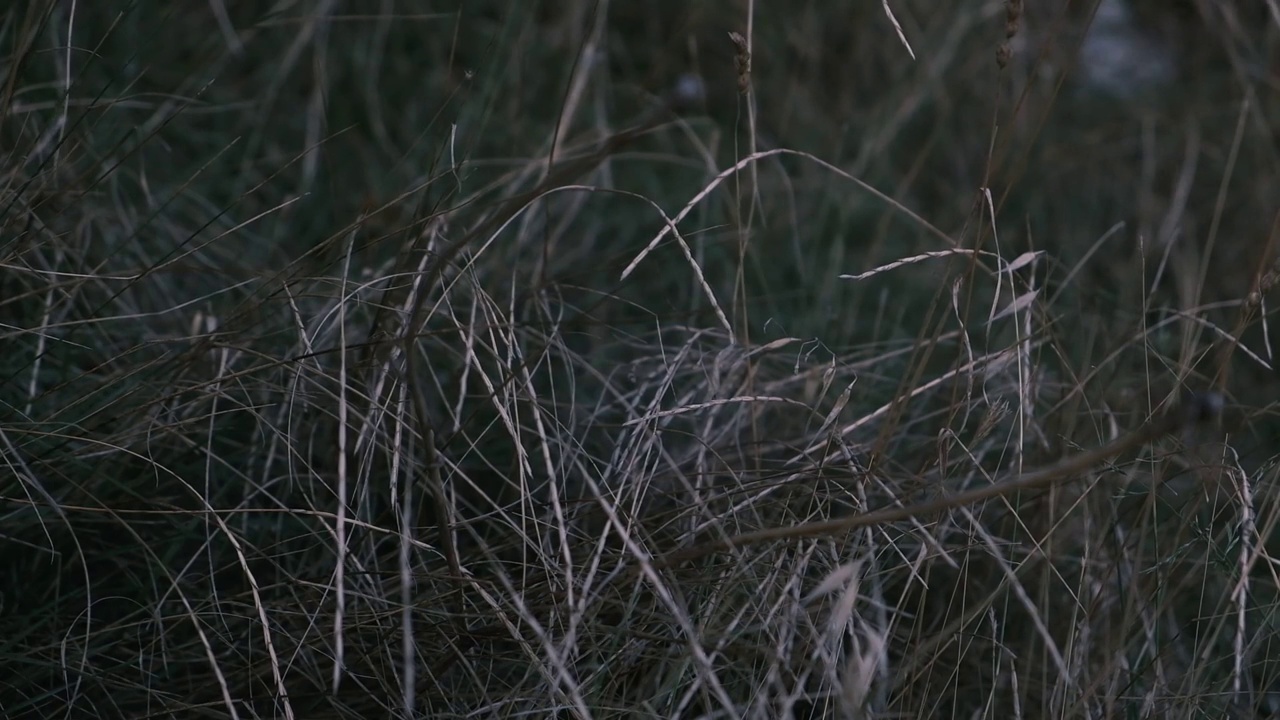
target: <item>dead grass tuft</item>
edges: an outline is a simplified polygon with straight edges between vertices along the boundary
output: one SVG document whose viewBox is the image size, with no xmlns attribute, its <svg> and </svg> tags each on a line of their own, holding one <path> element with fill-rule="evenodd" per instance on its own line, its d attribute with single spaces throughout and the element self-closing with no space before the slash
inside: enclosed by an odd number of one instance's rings
<svg viewBox="0 0 1280 720">
<path fill-rule="evenodd" d="M 1092 16 L 1019 3 L 745 4 L 474 3 L 436 14 L 391 1 L 364 15 L 334 3 L 103 6 L 47 1 L 0 19 L 0 320 L 0 715 L 7 717 L 420 718 L 1259 717 L 1280 712 L 1275 657 L 1277 497 L 1271 317 L 1278 191 L 1270 62 L 1280 23 L 1201 3 L 1162 18 L 1172 26 L 1199 18 L 1211 32 L 1165 102 L 1092 87 L 1079 55 Z M 1004 14 L 999 70 L 990 67 L 993 24 Z"/>
</svg>

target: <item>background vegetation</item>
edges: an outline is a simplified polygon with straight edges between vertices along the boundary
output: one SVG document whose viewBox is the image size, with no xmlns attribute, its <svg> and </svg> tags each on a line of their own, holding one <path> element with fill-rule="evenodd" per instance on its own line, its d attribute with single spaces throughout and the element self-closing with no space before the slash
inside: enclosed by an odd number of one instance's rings
<svg viewBox="0 0 1280 720">
<path fill-rule="evenodd" d="M 1275 399 L 1270 318 L 1280 191 L 1280 12 L 1273 3 L 922 0 L 754 2 L 212 0 L 206 3 L 30 0 L 0 14 L 0 716 L 27 717 L 383 718 L 1254 717 L 1280 713 Z M 718 548 L 730 535 L 844 517 L 962 491 L 1074 459 L 1118 438 L 1124 452 L 1059 477 L 1052 487 L 849 530 L 799 529 L 786 538 Z M 1188 389 L 1221 392 L 1227 405 L 1218 422 L 1124 443 Z"/>
</svg>

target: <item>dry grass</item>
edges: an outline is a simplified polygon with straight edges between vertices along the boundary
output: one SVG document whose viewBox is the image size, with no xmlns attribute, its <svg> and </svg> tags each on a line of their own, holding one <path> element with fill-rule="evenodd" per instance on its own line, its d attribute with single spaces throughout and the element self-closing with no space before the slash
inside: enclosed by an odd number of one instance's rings
<svg viewBox="0 0 1280 720">
<path fill-rule="evenodd" d="M 93 5 L 36 1 L 0 18 L 0 458 L 0 714 L 7 718 L 493 718 L 1261 717 L 1280 713 L 1277 622 L 1275 420 L 1270 321 L 1280 183 L 1274 64 L 1280 17 L 1192 1 L 1155 23 L 1200 23 L 1206 40 L 1157 96 L 1107 97 L 1071 78 L 1091 13 L 1024 3 L 890 2 L 857 7 L 817 0 L 787 7 L 745 3 L 471 3 L 434 12 L 391 0 L 367 11 L 332 2 Z M 1226 400 L 1220 416 L 1161 421 L 1188 387 Z"/>
</svg>

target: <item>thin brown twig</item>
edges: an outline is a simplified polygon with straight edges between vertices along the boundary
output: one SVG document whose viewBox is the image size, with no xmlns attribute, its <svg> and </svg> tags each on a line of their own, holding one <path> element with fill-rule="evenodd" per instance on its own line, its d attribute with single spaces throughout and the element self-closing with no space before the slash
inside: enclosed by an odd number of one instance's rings
<svg viewBox="0 0 1280 720">
<path fill-rule="evenodd" d="M 674 551 L 651 561 L 654 568 L 667 568 L 689 560 L 758 543 L 835 534 L 859 528 L 886 524 L 938 513 L 951 509 L 1019 492 L 1040 489 L 1072 479 L 1113 458 L 1183 429 L 1214 420 L 1220 415 L 1223 403 L 1222 396 L 1215 392 L 1189 395 L 1177 409 L 1148 421 L 1128 434 L 1097 448 L 1077 454 L 1049 467 L 953 495 L 945 495 L 910 505 L 885 508 L 847 517 L 750 531 Z"/>
</svg>

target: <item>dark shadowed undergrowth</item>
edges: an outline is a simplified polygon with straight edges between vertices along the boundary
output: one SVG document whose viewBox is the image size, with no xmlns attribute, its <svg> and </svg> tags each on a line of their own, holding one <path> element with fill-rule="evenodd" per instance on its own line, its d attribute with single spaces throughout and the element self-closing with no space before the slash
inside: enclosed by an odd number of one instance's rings
<svg viewBox="0 0 1280 720">
<path fill-rule="evenodd" d="M 1280 714 L 1275 400 L 1272 336 L 1280 166 L 1277 142 L 1279 16 L 1218 3 L 1060 2 L 729 3 L 481 2 L 31 2 L 0 15 L 0 716 L 7 718 L 549 718 L 1258 717 Z M 1226 400 L 1221 414 L 1163 426 L 1189 389 Z M 941 500 L 1047 469 L 1052 482 L 971 502 Z M 862 522 L 865 512 L 927 504 L 888 521 Z"/>
</svg>

